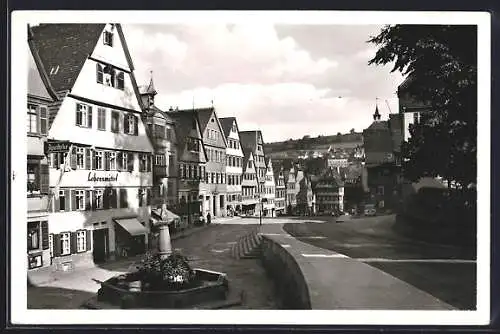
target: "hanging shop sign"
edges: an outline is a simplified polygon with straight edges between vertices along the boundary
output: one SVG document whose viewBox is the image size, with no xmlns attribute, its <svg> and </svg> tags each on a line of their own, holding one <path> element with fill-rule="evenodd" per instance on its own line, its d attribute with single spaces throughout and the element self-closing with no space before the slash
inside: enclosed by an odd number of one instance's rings
<svg viewBox="0 0 500 334">
<path fill-rule="evenodd" d="M 66 153 L 69 151 L 71 144 L 69 141 L 46 141 L 44 144 L 44 152 L 46 155 L 52 153 Z"/>
</svg>

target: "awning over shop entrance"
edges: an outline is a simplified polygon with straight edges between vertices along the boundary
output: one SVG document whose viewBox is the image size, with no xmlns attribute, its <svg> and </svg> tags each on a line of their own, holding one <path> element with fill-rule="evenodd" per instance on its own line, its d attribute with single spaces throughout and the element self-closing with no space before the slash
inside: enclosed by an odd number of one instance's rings
<svg viewBox="0 0 500 334">
<path fill-rule="evenodd" d="M 156 224 L 160 221 L 165 221 L 169 223 L 171 223 L 175 221 L 180 221 L 180 217 L 176 214 L 166 209 L 163 209 L 163 210 L 160 208 L 156 209 L 151 209 L 153 222 Z"/>
<path fill-rule="evenodd" d="M 136 219 L 138 218 L 124 218 L 120 219 L 117 218 L 113 219 L 113 220 L 128 232 L 131 236 L 135 236 L 144 234 L 148 234 L 146 228 Z"/>
</svg>

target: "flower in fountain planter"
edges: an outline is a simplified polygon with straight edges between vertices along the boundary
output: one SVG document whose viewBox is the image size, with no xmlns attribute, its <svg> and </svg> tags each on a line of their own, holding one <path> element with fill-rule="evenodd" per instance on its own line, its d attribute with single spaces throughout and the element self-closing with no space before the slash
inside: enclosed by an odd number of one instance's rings
<svg viewBox="0 0 500 334">
<path fill-rule="evenodd" d="M 173 253 L 167 258 L 163 260 L 159 254 L 147 254 L 141 262 L 141 264 L 138 268 L 138 271 L 142 277 L 142 282 L 158 286 L 166 284 L 166 286 L 175 287 L 175 286 L 188 284 L 194 279 L 194 272 L 189 265 L 186 257 L 178 253 Z"/>
</svg>

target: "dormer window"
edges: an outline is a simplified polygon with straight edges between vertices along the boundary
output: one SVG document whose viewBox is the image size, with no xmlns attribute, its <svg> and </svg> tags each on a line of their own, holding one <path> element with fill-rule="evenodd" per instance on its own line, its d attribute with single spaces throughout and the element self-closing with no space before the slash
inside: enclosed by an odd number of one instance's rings
<svg viewBox="0 0 500 334">
<path fill-rule="evenodd" d="M 104 34 L 103 39 L 104 45 L 113 46 L 113 33 L 109 31 L 104 31 Z"/>
<path fill-rule="evenodd" d="M 55 75 L 57 74 L 59 69 L 59 65 L 52 67 L 50 71 L 50 75 Z"/>
</svg>

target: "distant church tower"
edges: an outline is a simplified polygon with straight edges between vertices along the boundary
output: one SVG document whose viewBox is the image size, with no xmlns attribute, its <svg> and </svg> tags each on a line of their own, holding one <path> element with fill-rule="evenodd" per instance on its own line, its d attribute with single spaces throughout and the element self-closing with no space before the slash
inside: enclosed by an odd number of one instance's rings
<svg viewBox="0 0 500 334">
<path fill-rule="evenodd" d="M 380 115 L 378 108 L 378 102 L 376 105 L 375 114 L 374 112 L 373 117 L 374 121 L 380 121 L 381 117 L 381 113 Z"/>
</svg>

